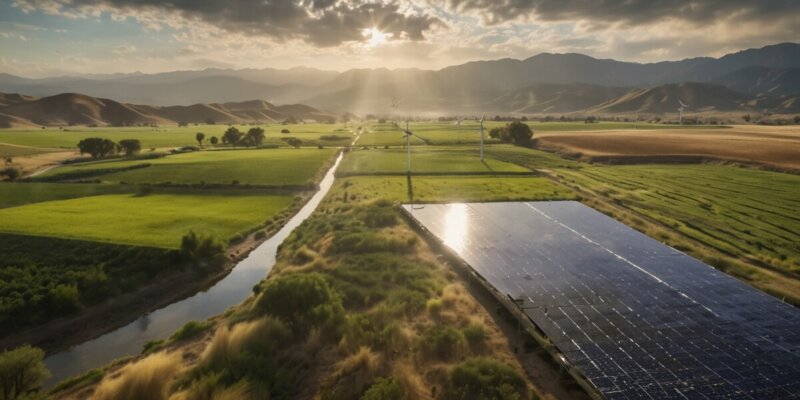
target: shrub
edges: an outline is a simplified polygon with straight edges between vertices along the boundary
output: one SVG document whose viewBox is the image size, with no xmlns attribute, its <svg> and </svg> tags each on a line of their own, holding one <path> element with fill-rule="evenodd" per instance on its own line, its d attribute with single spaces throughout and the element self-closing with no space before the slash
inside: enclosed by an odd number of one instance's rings
<svg viewBox="0 0 800 400">
<path fill-rule="evenodd" d="M 488 358 L 473 358 L 457 365 L 450 374 L 450 389 L 452 398 L 467 399 L 487 399 L 510 400 L 522 399 L 527 397 L 527 390 L 525 382 L 518 372 L 507 364 Z"/>
<path fill-rule="evenodd" d="M 230 327 L 224 327 L 217 330 L 211 342 L 207 347 L 202 356 L 201 365 L 207 369 L 221 371 L 231 367 L 232 363 L 238 362 L 241 354 L 260 357 L 273 355 L 281 348 L 292 340 L 292 334 L 288 327 L 281 321 L 270 317 L 266 317 L 253 321 L 240 323 Z"/>
<path fill-rule="evenodd" d="M 316 272 L 307 274 L 291 274 L 284 276 L 279 276 L 267 283 L 256 302 L 255 306 L 258 311 L 274 316 L 285 322 L 296 332 L 304 332 L 313 327 L 321 327 L 337 330 L 344 319 L 344 310 L 340 295 L 332 288 L 324 277 Z"/>
<path fill-rule="evenodd" d="M 290 132 L 290 130 L 288 129 L 282 129 L 280 132 L 280 133 L 285 134 L 289 134 Z"/>
<path fill-rule="evenodd" d="M 43 363 L 44 351 L 29 345 L 25 345 L 12 350 L 3 351 L 0 355 L 0 391 L 3 400 L 12 400 L 20 398 L 28 398 L 29 394 L 36 392 L 40 389 L 43 381 L 49 374 Z"/>
<path fill-rule="evenodd" d="M 224 259 L 224 255 L 225 247 L 224 243 L 214 236 L 207 235 L 199 236 L 194 231 L 191 231 L 182 237 L 180 251 L 184 259 L 199 265 L 202 264 L 220 264 Z"/>
<path fill-rule="evenodd" d="M 447 326 L 438 325 L 427 329 L 423 334 L 420 340 L 420 347 L 424 357 L 430 357 L 437 360 L 446 361 L 455 359 L 464 353 L 465 347 L 465 339 L 463 334 L 457 329 Z"/>
<path fill-rule="evenodd" d="M 81 308 L 80 295 L 77 286 L 73 284 L 69 285 L 65 284 L 60 284 L 51 289 L 48 295 L 49 307 L 53 315 L 59 315 L 73 312 L 78 310 Z"/>
<path fill-rule="evenodd" d="M 168 391 L 174 377 L 180 372 L 181 360 L 180 354 L 176 353 L 171 354 L 157 353 L 125 367 L 117 378 L 107 378 L 102 381 L 95 392 L 93 399 L 99 400 L 112 399 L 147 399 L 156 400 L 169 398 Z"/>
<path fill-rule="evenodd" d="M 17 179 L 21 174 L 20 170 L 18 168 L 12 167 L 7 167 L 1 170 L 0 171 L 0 176 L 6 176 L 9 180 L 13 181 Z"/>
<path fill-rule="evenodd" d="M 361 347 L 356 353 L 344 359 L 336 365 L 336 371 L 329 377 L 322 390 L 321 400 L 347 400 L 357 398 L 369 388 L 370 383 L 376 379 L 382 372 L 382 363 L 378 354 L 365 347 Z"/>
<path fill-rule="evenodd" d="M 485 341 L 487 336 L 484 326 L 478 323 L 471 323 L 460 330 L 468 343 L 473 349 L 477 347 L 482 345 Z"/>
<path fill-rule="evenodd" d="M 178 330 L 170 336 L 169 340 L 173 342 L 178 341 L 184 340 L 192 338 L 205 331 L 212 327 L 213 323 L 209 321 L 202 322 L 194 321 L 190 321 L 185 324 Z"/>
<path fill-rule="evenodd" d="M 400 400 L 404 398 L 405 392 L 402 386 L 395 380 L 391 378 L 381 378 L 376 378 L 361 398 L 361 400 Z"/>
</svg>

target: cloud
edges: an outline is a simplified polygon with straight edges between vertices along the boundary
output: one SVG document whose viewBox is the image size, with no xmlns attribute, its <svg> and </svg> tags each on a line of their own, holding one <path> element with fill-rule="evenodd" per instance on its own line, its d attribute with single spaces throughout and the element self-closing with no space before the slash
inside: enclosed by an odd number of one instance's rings
<svg viewBox="0 0 800 400">
<path fill-rule="evenodd" d="M 745 19 L 766 21 L 788 15 L 796 17 L 800 11 L 800 3 L 796 0 L 771 0 L 767 1 L 751 0 L 608 0 L 601 1 L 592 0 L 448 0 L 447 5 L 451 11 L 472 13 L 480 17 L 485 24 L 492 25 L 508 21 L 530 20 L 549 21 L 593 21 L 599 25 L 612 24 L 621 24 L 627 26 L 645 25 L 654 21 L 675 20 L 689 21 L 700 24 L 717 19 L 727 19 L 733 16 L 740 20 Z"/>
<path fill-rule="evenodd" d="M 70 18 L 96 16 L 109 12 L 114 19 L 132 17 L 151 29 L 156 29 L 163 24 L 173 26 L 199 23 L 209 25 L 227 32 L 269 38 L 279 42 L 298 40 L 320 47 L 338 46 L 342 43 L 364 41 L 363 29 L 375 28 L 396 38 L 414 41 L 423 40 L 427 31 L 445 24 L 438 18 L 426 13 L 422 10 L 406 7 L 395 1 L 383 1 L 371 2 L 352 0 L 245 0 L 211 1 L 177 0 L 170 1 L 152 0 L 13 0 L 16 7 L 27 12 L 38 10 L 51 14 L 66 16 Z"/>
<path fill-rule="evenodd" d="M 115 55 L 126 55 L 134 53 L 138 50 L 135 46 L 127 45 L 122 45 L 114 48 L 111 52 Z"/>
</svg>

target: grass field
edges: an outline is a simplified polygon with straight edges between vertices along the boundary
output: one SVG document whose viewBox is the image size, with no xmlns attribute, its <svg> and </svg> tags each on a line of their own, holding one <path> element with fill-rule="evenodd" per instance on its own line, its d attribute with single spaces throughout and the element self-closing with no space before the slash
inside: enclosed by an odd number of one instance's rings
<svg viewBox="0 0 800 400">
<path fill-rule="evenodd" d="M 421 146 L 417 147 L 412 147 L 412 172 L 419 174 L 423 173 L 434 174 L 465 174 L 526 173 L 531 171 L 523 167 L 488 157 L 481 162 L 476 149 L 458 148 L 438 148 Z M 363 175 L 376 174 L 404 174 L 407 170 L 407 153 L 405 149 L 374 149 L 370 150 L 356 150 L 347 154 L 337 172 L 338 175 L 359 174 Z"/>
<path fill-rule="evenodd" d="M 10 207 L 33 203 L 56 200 L 60 200 L 105 194 L 113 194 L 132 193 L 136 188 L 119 185 L 93 184 L 71 184 L 49 183 L 16 183 L 0 182 L 0 209 Z"/>
<path fill-rule="evenodd" d="M 104 137 L 116 142 L 122 139 L 140 139 L 143 149 L 197 145 L 195 138 L 196 132 L 202 132 L 207 136 L 204 144 L 209 145 L 208 140 L 213 136 L 221 138 L 228 125 L 199 125 L 182 127 L 172 126 L 154 127 L 75 127 L 19 130 L 15 129 L 0 129 L 0 144 L 11 144 L 34 147 L 75 149 L 79 141 L 88 137 Z M 293 124 L 289 125 L 261 125 L 266 135 L 265 144 L 282 144 L 281 138 L 296 137 L 302 140 L 304 144 L 313 145 L 320 144 L 334 146 L 348 145 L 352 139 L 352 132 L 340 124 Z M 320 140 L 321 135 L 337 135 L 343 138 L 335 140 Z M 236 126 L 244 132 L 251 126 Z M 279 133 L 284 129 L 289 129 L 289 134 Z"/>
<path fill-rule="evenodd" d="M 12 145 L 0 143 L 0 158 L 4 159 L 8 157 L 21 157 L 50 152 L 55 150 L 33 147 L 26 146 Z"/>
<path fill-rule="evenodd" d="M 505 201 L 574 199 L 575 195 L 572 191 L 545 178 L 538 177 L 510 176 L 489 177 L 485 176 L 419 176 L 413 178 L 412 182 L 415 202 Z M 347 196 L 349 202 L 367 202 L 380 199 L 396 202 L 408 202 L 408 187 L 406 177 L 392 176 L 359 176 L 341 178 L 336 181 L 334 193 L 338 193 L 338 201 L 343 201 L 343 196 Z"/>
<path fill-rule="evenodd" d="M 0 209 L 0 232 L 41 236 L 46 236 L 166 248 L 177 248 L 183 235 L 190 230 L 215 235 L 223 239 L 227 239 L 261 224 L 291 204 L 295 196 L 289 195 L 268 195 L 247 193 L 211 194 L 196 190 L 178 194 L 153 194 L 142 196 L 127 194 L 110 194 L 44 202 Z"/>
<path fill-rule="evenodd" d="M 453 121 L 447 122 L 410 122 L 408 126 L 411 131 L 420 138 L 415 144 L 444 145 L 467 144 L 476 144 L 480 142 L 479 123 L 474 120 L 463 120 L 459 131 L 458 127 Z M 629 130 L 638 129 L 642 130 L 685 129 L 720 129 L 720 126 L 698 126 L 686 125 L 682 126 L 642 123 L 635 124 L 631 122 L 603 122 L 591 124 L 580 122 L 542 122 L 528 121 L 527 123 L 533 131 L 536 138 L 536 132 L 580 131 L 603 130 Z M 368 126 L 368 130 L 362 135 L 356 144 L 364 146 L 400 146 L 406 143 L 401 130 L 406 126 L 404 122 L 400 124 L 401 128 L 395 127 L 390 124 L 373 124 Z M 496 140 L 489 138 L 488 133 L 493 127 L 504 126 L 509 122 L 495 121 L 484 121 L 485 130 L 484 137 L 485 143 L 500 143 Z"/>
<path fill-rule="evenodd" d="M 746 258 L 751 257 L 784 270 L 800 272 L 800 176 L 752 169 L 715 165 L 687 165 L 683 166 L 641 166 L 585 167 L 578 170 L 563 170 L 558 172 L 568 182 L 600 193 L 641 214 L 657 220 L 689 237 L 727 254 Z"/>
<path fill-rule="evenodd" d="M 303 185 L 312 183 L 320 168 L 338 151 L 334 148 L 319 149 L 315 148 L 285 149 L 276 149 L 204 151 L 171 155 L 162 158 L 146 160 L 120 160 L 96 161 L 59 167 L 41 176 L 48 179 L 57 179 L 62 176 L 68 179 L 78 173 L 108 182 L 194 184 L 204 182 L 210 184 L 231 184 L 234 180 L 241 184 L 274 186 L 289 185 Z M 128 169 L 132 167 L 149 165 L 144 168 Z"/>
</svg>

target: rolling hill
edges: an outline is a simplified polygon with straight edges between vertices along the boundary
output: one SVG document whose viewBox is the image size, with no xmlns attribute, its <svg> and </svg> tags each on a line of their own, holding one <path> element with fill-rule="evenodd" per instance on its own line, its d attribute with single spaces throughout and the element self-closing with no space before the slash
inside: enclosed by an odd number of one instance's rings
<svg viewBox="0 0 800 400">
<path fill-rule="evenodd" d="M 274 105 L 265 101 L 257 100 L 216 104 L 197 104 L 186 106 L 159 106 L 124 104 L 113 100 L 74 93 L 66 93 L 39 98 L 14 94 L 0 93 L 0 127 L 56 126 L 71 125 L 138 125 L 188 123 L 204 123 L 212 121 L 216 123 L 279 122 L 291 117 L 300 120 L 309 120 L 322 121 L 335 120 L 334 116 L 309 106 L 299 104 L 283 105 Z"/>
</svg>

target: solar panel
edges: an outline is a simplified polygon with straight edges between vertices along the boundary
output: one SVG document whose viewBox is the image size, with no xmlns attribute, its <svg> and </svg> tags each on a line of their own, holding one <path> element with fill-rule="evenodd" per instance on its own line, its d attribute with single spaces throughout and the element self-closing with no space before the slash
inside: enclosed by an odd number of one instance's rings
<svg viewBox="0 0 800 400">
<path fill-rule="evenodd" d="M 571 201 L 539 202 L 436 204 L 403 208 L 415 220 L 459 256 L 501 294 L 524 300 L 522 308 L 528 317 L 601 394 L 610 399 L 668 398 L 793 399 L 800 399 L 800 311 L 701 262 L 628 227 L 580 203 Z"/>
</svg>

